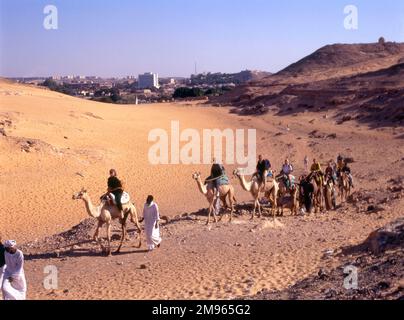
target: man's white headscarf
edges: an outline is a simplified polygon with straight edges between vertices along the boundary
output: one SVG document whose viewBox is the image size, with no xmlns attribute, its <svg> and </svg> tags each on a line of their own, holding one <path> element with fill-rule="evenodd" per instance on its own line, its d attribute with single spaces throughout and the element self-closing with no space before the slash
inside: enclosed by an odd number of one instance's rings
<svg viewBox="0 0 404 320">
<path fill-rule="evenodd" d="M 4 247 L 7 248 L 12 248 L 16 246 L 17 244 L 15 240 L 8 240 L 4 243 Z"/>
</svg>

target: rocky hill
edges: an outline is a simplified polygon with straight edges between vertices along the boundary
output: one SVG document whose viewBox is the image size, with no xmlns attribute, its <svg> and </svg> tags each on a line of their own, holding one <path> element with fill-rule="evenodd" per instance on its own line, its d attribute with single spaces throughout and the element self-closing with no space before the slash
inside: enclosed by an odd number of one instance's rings
<svg viewBox="0 0 404 320">
<path fill-rule="evenodd" d="M 341 122 L 343 115 L 349 114 L 350 118 L 367 122 L 400 123 L 404 120 L 403 110 L 404 92 L 404 43 L 381 42 L 372 44 L 339 44 L 326 46 L 275 74 L 258 81 L 251 82 L 236 89 L 215 102 L 222 104 L 232 105 L 240 108 L 237 112 L 244 114 L 262 114 L 272 110 L 282 114 L 310 111 L 333 110 L 337 111 L 337 120 Z"/>
</svg>

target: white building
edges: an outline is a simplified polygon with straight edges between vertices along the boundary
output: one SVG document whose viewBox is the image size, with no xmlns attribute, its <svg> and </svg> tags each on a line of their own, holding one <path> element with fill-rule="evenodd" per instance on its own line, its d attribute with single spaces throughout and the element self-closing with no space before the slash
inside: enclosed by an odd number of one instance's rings
<svg viewBox="0 0 404 320">
<path fill-rule="evenodd" d="M 139 75 L 138 80 L 138 87 L 141 89 L 148 89 L 159 88 L 159 83 L 158 74 L 153 73 L 149 72 L 151 73 L 144 73 L 143 75 Z"/>
</svg>

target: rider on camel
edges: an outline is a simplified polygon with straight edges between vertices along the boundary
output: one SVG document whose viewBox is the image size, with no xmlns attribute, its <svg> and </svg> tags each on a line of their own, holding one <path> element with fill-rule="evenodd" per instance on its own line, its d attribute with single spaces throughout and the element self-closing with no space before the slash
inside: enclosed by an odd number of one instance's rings
<svg viewBox="0 0 404 320">
<path fill-rule="evenodd" d="M 285 159 L 285 161 L 282 167 L 281 171 L 280 176 L 284 176 L 286 181 L 287 187 L 289 190 L 292 186 L 292 179 L 291 174 L 293 171 L 294 170 L 292 165 L 289 160 L 290 159 Z"/>
<path fill-rule="evenodd" d="M 311 170 L 311 175 L 316 174 L 318 174 L 319 180 L 321 187 L 324 183 L 323 178 L 323 172 L 322 172 L 320 163 L 316 160 L 318 159 L 313 159 L 313 163 L 310 170 Z"/>
</svg>

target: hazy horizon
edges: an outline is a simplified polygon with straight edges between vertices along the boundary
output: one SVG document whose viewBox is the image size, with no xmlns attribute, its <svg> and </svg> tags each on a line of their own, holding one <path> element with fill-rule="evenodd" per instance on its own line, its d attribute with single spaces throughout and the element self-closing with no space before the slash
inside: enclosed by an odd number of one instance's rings
<svg viewBox="0 0 404 320">
<path fill-rule="evenodd" d="M 248 70 L 276 72 L 327 44 L 340 43 L 361 43 L 376 42 L 381 35 L 388 41 L 404 42 L 404 3 L 400 1 L 374 1 L 358 0 L 353 3 L 341 0 L 326 2 L 320 0 L 298 1 L 266 1 L 262 0 L 236 1 L 224 0 L 219 2 L 211 0 L 198 1 L 174 0 L 134 1 L 124 0 L 117 2 L 101 0 L 71 1 L 56 0 L 51 2 L 41 0 L 23 1 L 0 0 L 0 77 L 20 77 L 80 75 L 107 77 L 117 77 L 134 76 L 149 71 L 157 73 L 162 77 L 187 77 L 194 72 L 194 65 L 197 61 L 197 72 L 221 72 L 232 73 Z M 344 25 L 344 6 L 353 4 L 358 8 L 359 20 L 359 30 L 345 30 Z M 54 4 L 58 10 L 58 30 L 47 30 L 42 26 L 46 16 L 43 12 L 45 5 Z"/>
</svg>

